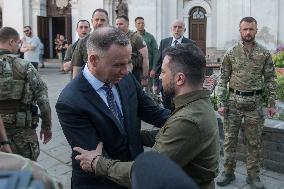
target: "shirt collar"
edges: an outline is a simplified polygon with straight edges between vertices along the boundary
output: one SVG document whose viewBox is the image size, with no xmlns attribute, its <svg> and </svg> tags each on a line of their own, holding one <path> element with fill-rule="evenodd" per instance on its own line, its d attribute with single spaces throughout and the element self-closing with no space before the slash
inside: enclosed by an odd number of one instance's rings
<svg viewBox="0 0 284 189">
<path fill-rule="evenodd" d="M 98 91 L 104 84 L 105 83 L 99 80 L 92 74 L 91 73 L 88 68 L 86 63 L 83 70 L 83 74 L 84 76 L 91 85 L 95 91 Z"/>
<path fill-rule="evenodd" d="M 145 28 L 144 30 L 140 32 L 137 30 L 137 34 L 138 33 L 143 36 L 146 34 Z"/>
<path fill-rule="evenodd" d="M 205 98 L 209 98 L 210 96 L 210 92 L 207 90 L 199 90 L 191 92 L 181 95 L 178 96 L 173 99 L 175 107 L 175 109 L 177 109 L 190 103 L 199 99 Z"/>
<path fill-rule="evenodd" d="M 244 43 L 244 41 L 242 39 L 239 43 L 241 44 L 242 48 L 245 48 Z M 253 41 L 253 47 L 257 46 L 257 45 L 256 41 Z"/>
<path fill-rule="evenodd" d="M 177 40 L 179 45 L 180 43 L 181 45 L 183 37 L 182 35 L 179 39 L 175 39 L 173 36 L 172 41 L 172 43 L 170 44 L 174 45 L 174 41 Z"/>
</svg>

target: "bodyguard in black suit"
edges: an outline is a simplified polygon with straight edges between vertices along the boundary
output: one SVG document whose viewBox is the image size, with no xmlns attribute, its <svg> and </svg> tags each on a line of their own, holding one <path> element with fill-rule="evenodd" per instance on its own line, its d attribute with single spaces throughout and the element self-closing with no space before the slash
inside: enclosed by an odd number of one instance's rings
<svg viewBox="0 0 284 189">
<path fill-rule="evenodd" d="M 193 43 L 195 42 L 183 36 L 184 33 L 186 29 L 185 30 L 185 25 L 183 21 L 184 20 L 176 20 L 172 23 L 171 28 L 171 29 L 173 37 L 166 38 L 161 40 L 158 52 L 157 58 L 154 65 L 152 70 L 150 74 L 151 77 L 155 77 L 155 84 L 156 88 L 161 88 L 162 95 L 163 99 L 163 104 L 165 108 L 170 109 L 171 109 L 171 99 L 170 99 L 165 96 L 164 95 L 163 90 L 160 85 L 160 82 L 159 77 L 161 73 L 161 68 L 164 56 L 164 51 L 167 47 L 174 46 L 177 44 L 186 43 Z"/>
<path fill-rule="evenodd" d="M 85 66 L 80 74 L 64 88 L 60 95 L 56 105 L 57 114 L 65 136 L 71 147 L 78 146 L 88 150 L 95 149 L 99 142 L 103 142 L 105 154 L 111 158 L 123 161 L 130 161 L 143 151 L 143 147 L 140 138 L 141 119 L 156 126 L 161 127 L 169 116 L 170 112 L 157 106 L 150 97 L 146 95 L 132 74 L 128 73 L 128 63 L 131 58 L 131 46 L 126 36 L 118 29 L 111 27 L 105 27 L 96 30 L 91 34 L 87 43 L 88 55 L 88 62 Z M 71 181 L 72 189 L 119 189 L 124 187 L 119 186 L 111 181 L 101 177 L 97 177 L 92 173 L 87 173 L 82 170 L 78 161 L 73 158 L 77 155 L 73 150 L 72 157 L 72 177 Z"/>
</svg>

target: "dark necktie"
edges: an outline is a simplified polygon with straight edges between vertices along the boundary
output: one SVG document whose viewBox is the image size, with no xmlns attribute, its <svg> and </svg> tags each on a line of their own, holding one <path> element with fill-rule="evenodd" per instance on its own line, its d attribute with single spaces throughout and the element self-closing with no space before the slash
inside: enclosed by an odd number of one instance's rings
<svg viewBox="0 0 284 189">
<path fill-rule="evenodd" d="M 102 89 L 106 92 L 107 102 L 109 106 L 109 108 L 112 112 L 115 117 L 119 122 L 119 128 L 120 132 L 124 135 L 126 135 L 126 133 L 124 127 L 124 122 L 122 114 L 114 98 L 114 96 L 112 90 L 111 84 L 107 83 L 105 83 L 102 87 Z"/>
<path fill-rule="evenodd" d="M 175 46 L 179 43 L 178 42 L 176 39 L 174 42 L 174 46 Z"/>
</svg>

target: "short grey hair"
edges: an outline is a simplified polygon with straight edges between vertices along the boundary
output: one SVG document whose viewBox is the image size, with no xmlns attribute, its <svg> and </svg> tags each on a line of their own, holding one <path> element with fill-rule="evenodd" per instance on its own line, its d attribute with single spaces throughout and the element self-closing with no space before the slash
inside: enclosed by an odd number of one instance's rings
<svg viewBox="0 0 284 189">
<path fill-rule="evenodd" d="M 87 41 L 87 48 L 88 52 L 94 52 L 98 53 L 99 56 L 103 56 L 105 52 L 109 49 L 111 45 L 119 45 L 123 47 L 125 47 L 129 45 L 130 43 L 128 37 L 120 30 L 114 27 L 108 26 L 109 27 L 104 27 L 96 29 L 95 31 L 91 33 L 89 38 Z"/>
</svg>

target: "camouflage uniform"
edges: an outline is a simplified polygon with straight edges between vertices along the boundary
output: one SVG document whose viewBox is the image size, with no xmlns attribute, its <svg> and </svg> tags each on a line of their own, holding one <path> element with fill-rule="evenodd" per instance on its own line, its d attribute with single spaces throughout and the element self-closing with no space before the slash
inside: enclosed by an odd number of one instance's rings
<svg viewBox="0 0 284 189">
<path fill-rule="evenodd" d="M 47 173 L 48 172 L 37 163 L 30 160 L 22 157 L 18 155 L 5 153 L 4 152 L 0 152 L 0 168 L 1 172 L 8 171 L 17 171 L 24 170 L 31 171 L 33 176 L 33 179 L 42 181 L 45 187 L 45 189 L 63 189 L 63 188 L 62 184 L 57 181 L 57 180 Z"/>
<path fill-rule="evenodd" d="M 144 32 L 139 33 L 141 32 L 136 32 L 142 36 L 144 41 L 146 42 L 148 50 L 149 67 L 149 71 L 151 71 L 155 60 L 158 52 L 158 46 L 156 41 L 153 35 L 149 33 L 144 30 Z M 154 80 L 153 78 L 149 78 L 147 90 L 147 93 L 149 93 L 149 92 L 153 94 L 153 93 L 152 89 Z"/>
<path fill-rule="evenodd" d="M 140 83 L 143 75 L 143 55 L 138 51 L 146 46 L 146 45 L 145 41 L 143 39 L 139 34 L 135 32 L 130 31 L 126 34 L 130 41 L 132 48 L 132 55 L 131 59 L 133 67 L 133 68 L 132 72 L 139 83 Z"/>
<path fill-rule="evenodd" d="M 78 41 L 76 46 L 72 55 L 71 65 L 74 66 L 81 67 L 86 63 L 88 59 L 87 48 L 86 46 L 88 38 L 89 38 L 90 34 L 88 34 L 83 38 Z"/>
<path fill-rule="evenodd" d="M 11 142 L 11 147 L 13 152 L 34 160 L 36 160 L 40 152 L 39 148 L 39 144 L 35 128 L 32 128 L 32 125 L 36 124 L 38 116 L 32 114 L 32 105 L 37 104 L 41 113 L 42 125 L 42 129 L 50 129 L 51 125 L 51 111 L 47 91 L 47 86 L 42 80 L 39 74 L 32 65 L 31 63 L 22 59 L 18 58 L 13 54 L 6 50 L 0 49 L 0 117 L 2 117 L 3 121 L 8 137 Z"/>
<path fill-rule="evenodd" d="M 221 106 L 226 107 L 226 112 L 224 116 L 224 125 L 225 139 L 224 143 L 225 155 L 225 161 L 224 168 L 226 172 L 233 173 L 236 166 L 235 154 L 238 140 L 238 136 L 240 128 L 243 130 L 244 134 L 245 143 L 247 147 L 247 172 L 249 177 L 254 178 L 259 175 L 261 159 L 261 146 L 262 144 L 261 137 L 264 121 L 264 116 L 261 102 L 260 102 L 262 90 L 266 88 L 268 92 L 268 107 L 275 107 L 275 89 L 276 85 L 275 80 L 275 69 L 270 52 L 255 41 L 253 47 L 249 52 L 244 46 L 242 42 L 239 42 L 228 50 L 225 55 L 223 60 L 221 77 L 218 85 L 219 87 L 219 97 L 221 101 Z M 229 82 L 229 88 L 226 86 Z"/>
</svg>

